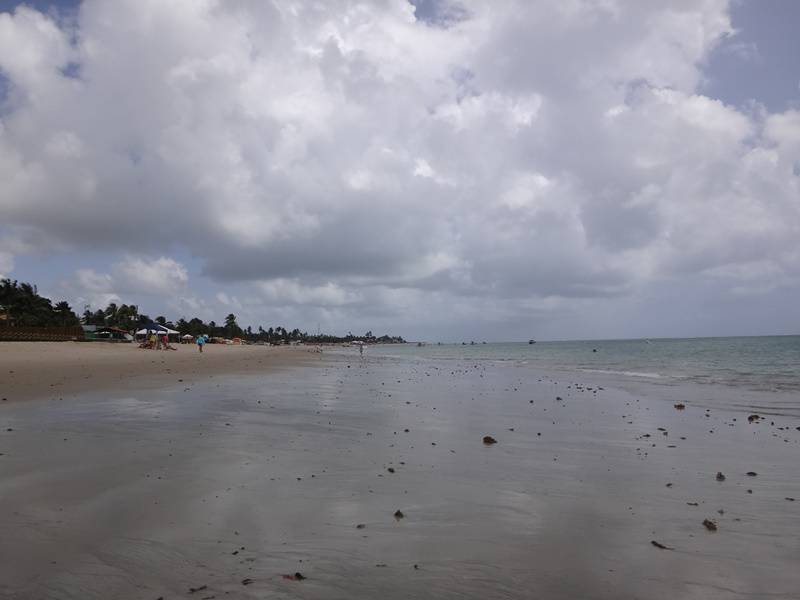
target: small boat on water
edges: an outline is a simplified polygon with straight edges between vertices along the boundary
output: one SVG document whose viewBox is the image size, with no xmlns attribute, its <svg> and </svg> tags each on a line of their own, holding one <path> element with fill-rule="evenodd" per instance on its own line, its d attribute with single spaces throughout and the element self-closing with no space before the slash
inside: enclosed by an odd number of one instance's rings
<svg viewBox="0 0 800 600">
<path fill-rule="evenodd" d="M 533 339 L 530 339 L 528 342 L 529 345 L 535 344 L 537 342 Z"/>
</svg>

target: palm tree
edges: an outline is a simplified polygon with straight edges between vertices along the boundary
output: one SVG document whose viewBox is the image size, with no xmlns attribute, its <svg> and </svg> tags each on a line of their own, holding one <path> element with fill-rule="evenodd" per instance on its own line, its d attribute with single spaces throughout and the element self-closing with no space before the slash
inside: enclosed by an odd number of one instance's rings
<svg viewBox="0 0 800 600">
<path fill-rule="evenodd" d="M 117 309 L 116 320 L 116 326 L 126 330 L 131 330 L 135 328 L 139 317 L 138 312 L 138 306 L 123 304 Z"/>
<path fill-rule="evenodd" d="M 118 322 L 118 307 L 116 303 L 112 302 L 106 307 L 104 312 L 106 319 L 106 324 L 110 326 L 117 326 Z"/>
<path fill-rule="evenodd" d="M 236 317 L 232 312 L 226 316 L 224 325 L 225 333 L 227 337 L 240 337 L 243 333 L 241 329 L 238 325 L 236 321 Z"/>
<path fill-rule="evenodd" d="M 67 301 L 60 301 L 53 308 L 54 315 L 59 325 L 64 327 L 77 325 L 79 321 Z"/>
</svg>

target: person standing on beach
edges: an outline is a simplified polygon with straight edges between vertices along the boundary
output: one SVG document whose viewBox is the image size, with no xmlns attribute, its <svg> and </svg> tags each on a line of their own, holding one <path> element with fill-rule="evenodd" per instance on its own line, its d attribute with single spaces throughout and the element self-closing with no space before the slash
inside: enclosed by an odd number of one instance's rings
<svg viewBox="0 0 800 600">
<path fill-rule="evenodd" d="M 202 335 L 198 335 L 196 339 L 196 341 L 198 348 L 199 352 L 202 353 L 203 351 L 203 347 L 205 343 L 205 337 Z"/>
</svg>

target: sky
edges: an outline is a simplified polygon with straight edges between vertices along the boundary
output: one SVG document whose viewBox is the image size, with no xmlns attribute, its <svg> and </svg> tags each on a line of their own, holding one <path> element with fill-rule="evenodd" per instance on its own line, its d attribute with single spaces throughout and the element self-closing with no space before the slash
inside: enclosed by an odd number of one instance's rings
<svg viewBox="0 0 800 600">
<path fill-rule="evenodd" d="M 220 0 L 0 1 L 0 275 L 34 283 L 53 300 L 67 299 L 78 312 L 114 301 L 136 304 L 146 314 L 221 321 L 232 311 L 243 326 L 276 326 L 334 333 L 374 331 L 429 341 L 627 338 L 800 333 L 800 3 L 790 0 L 466 0 L 280 1 Z"/>
</svg>

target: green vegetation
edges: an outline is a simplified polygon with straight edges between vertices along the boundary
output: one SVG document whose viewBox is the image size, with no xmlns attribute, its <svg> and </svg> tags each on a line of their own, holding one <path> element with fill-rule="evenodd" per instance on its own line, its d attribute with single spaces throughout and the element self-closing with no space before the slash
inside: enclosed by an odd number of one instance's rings
<svg viewBox="0 0 800 600">
<path fill-rule="evenodd" d="M 102 327 L 113 327 L 131 332 L 154 321 L 186 335 L 196 336 L 206 334 L 213 338 L 240 338 L 247 341 L 277 344 L 294 342 L 317 343 L 338 343 L 360 341 L 367 343 L 404 343 L 403 337 L 384 335 L 376 338 L 370 330 L 362 336 L 353 335 L 339 336 L 325 334 L 311 335 L 296 328 L 290 331 L 281 326 L 264 329 L 261 325 L 254 331 L 251 326 L 244 329 L 237 323 L 236 317 L 233 313 L 226 315 L 223 325 L 218 325 L 213 321 L 206 323 L 196 317 L 189 320 L 182 318 L 173 323 L 161 315 L 152 320 L 148 315 L 138 313 L 138 307 L 134 305 L 110 303 L 106 308 L 93 311 L 87 309 L 79 319 L 66 301 L 59 302 L 54 306 L 50 300 L 39 295 L 35 285 L 4 279 L 0 281 L 0 320 L 0 325 L 13 326 L 73 326 L 81 324 Z"/>
<path fill-rule="evenodd" d="M 3 278 L 0 282 L 0 323 L 7 326 L 30 327 L 46 327 L 61 326 L 66 327 L 79 325 L 80 321 L 67 302 L 61 301 L 53 305 L 50 299 L 40 296 L 36 287 L 29 283 L 21 283 Z"/>
</svg>

